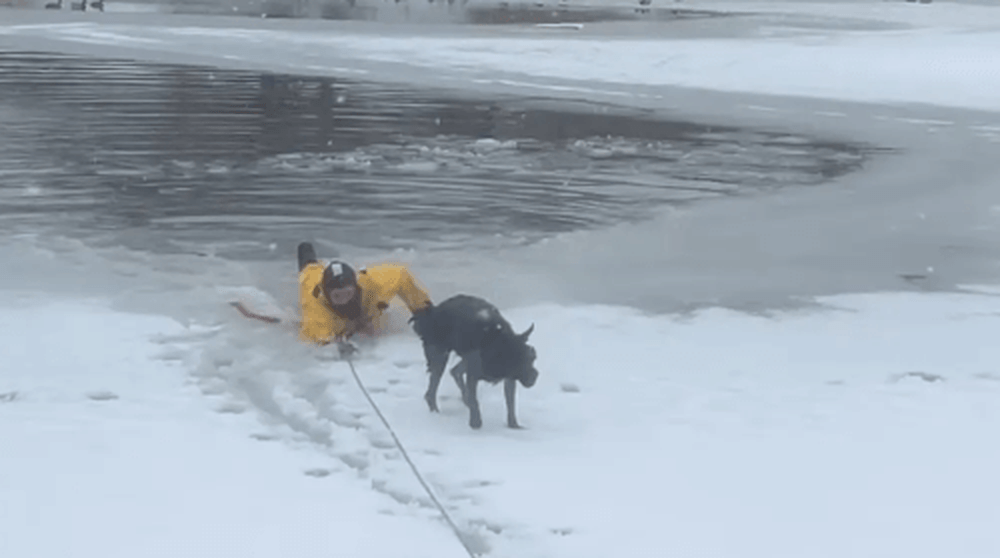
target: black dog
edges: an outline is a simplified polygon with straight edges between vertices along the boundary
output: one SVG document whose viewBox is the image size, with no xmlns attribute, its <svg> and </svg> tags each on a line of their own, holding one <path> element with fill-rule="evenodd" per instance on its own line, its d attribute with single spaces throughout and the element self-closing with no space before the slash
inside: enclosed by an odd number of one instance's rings
<svg viewBox="0 0 1000 558">
<path fill-rule="evenodd" d="M 495 306 L 480 298 L 466 295 L 457 295 L 442 302 L 425 315 L 412 320 L 414 330 L 422 340 L 430 378 L 425 398 L 431 412 L 437 412 L 437 391 L 451 351 L 455 352 L 461 359 L 450 371 L 463 395 L 463 401 L 470 411 L 469 425 L 475 429 L 481 428 L 482 422 L 477 394 L 477 383 L 481 380 L 494 384 L 503 380 L 507 412 L 507 423 L 509 428 L 520 428 L 515 415 L 515 400 L 516 380 L 528 389 L 535 384 L 539 372 L 533 367 L 537 351 L 526 343 L 534 328 L 534 323 L 524 333 L 516 334 Z"/>
</svg>

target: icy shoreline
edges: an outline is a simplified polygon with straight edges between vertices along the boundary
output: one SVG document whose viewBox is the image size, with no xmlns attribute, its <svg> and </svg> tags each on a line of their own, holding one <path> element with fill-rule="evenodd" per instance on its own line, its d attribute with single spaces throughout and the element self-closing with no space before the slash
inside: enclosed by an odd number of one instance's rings
<svg viewBox="0 0 1000 558">
<path fill-rule="evenodd" d="M 967 18 L 994 15 L 1000 10 L 978 7 L 960 24 L 945 17 L 941 22 L 899 19 L 903 29 L 853 30 L 829 23 L 852 13 L 853 5 L 828 10 L 824 18 L 812 3 L 817 24 L 771 18 L 742 20 L 736 16 L 710 22 L 626 23 L 594 23 L 577 32 L 521 26 L 383 23 L 359 21 L 296 20 L 134 13 L 78 14 L 6 9 L 0 29 L 0 45 L 61 50 L 83 54 L 133 57 L 153 61 L 201 63 L 241 69 L 279 70 L 293 73 L 398 81 L 424 85 L 496 92 L 536 93 L 581 98 L 608 97 L 620 103 L 688 110 L 699 103 L 686 97 L 709 91 L 814 103 L 836 101 L 1000 112 L 1000 74 L 989 48 L 1000 44 L 1000 30 Z M 776 15 L 787 6 L 770 4 Z M 433 79 L 425 71 L 434 68 Z"/>
</svg>

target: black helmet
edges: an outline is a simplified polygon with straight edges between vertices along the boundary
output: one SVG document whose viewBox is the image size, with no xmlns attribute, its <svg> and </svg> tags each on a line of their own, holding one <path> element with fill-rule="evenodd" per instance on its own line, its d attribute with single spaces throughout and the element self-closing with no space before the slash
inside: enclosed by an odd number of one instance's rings
<svg viewBox="0 0 1000 558">
<path fill-rule="evenodd" d="M 324 271 L 322 280 L 324 289 L 328 292 L 334 289 L 341 288 L 347 286 L 357 286 L 357 276 L 355 270 L 348 264 L 338 260 L 333 260 Z"/>
</svg>

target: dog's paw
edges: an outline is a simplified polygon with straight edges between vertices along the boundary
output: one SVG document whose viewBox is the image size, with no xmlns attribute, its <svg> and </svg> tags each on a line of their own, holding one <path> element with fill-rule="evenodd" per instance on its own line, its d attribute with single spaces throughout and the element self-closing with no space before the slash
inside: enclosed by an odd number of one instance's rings
<svg viewBox="0 0 1000 558">
<path fill-rule="evenodd" d="M 481 417 L 475 416 L 471 416 L 469 423 L 470 427 L 474 429 L 480 429 L 482 426 L 482 421 Z"/>
<path fill-rule="evenodd" d="M 508 422 L 507 426 L 511 429 L 518 430 L 525 430 L 525 428 L 517 423 L 518 422 Z"/>
<path fill-rule="evenodd" d="M 436 403 L 436 398 L 429 394 L 425 394 L 424 398 L 427 403 L 430 412 L 440 412 Z"/>
</svg>

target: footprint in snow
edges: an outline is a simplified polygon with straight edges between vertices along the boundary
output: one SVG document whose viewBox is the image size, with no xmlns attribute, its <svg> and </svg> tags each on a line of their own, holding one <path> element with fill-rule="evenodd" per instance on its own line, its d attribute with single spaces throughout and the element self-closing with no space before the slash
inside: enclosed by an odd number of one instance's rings
<svg viewBox="0 0 1000 558">
<path fill-rule="evenodd" d="M 418 364 L 418 362 L 412 361 L 396 361 L 392 363 L 395 367 L 400 368 L 409 368 Z"/>
<path fill-rule="evenodd" d="M 213 386 L 202 386 L 201 389 L 202 393 L 207 396 L 216 396 L 223 395 L 227 390 L 222 386 L 217 385 Z"/>
<path fill-rule="evenodd" d="M 227 358 L 218 358 L 213 361 L 213 366 L 217 369 L 228 368 L 232 367 L 234 363 L 233 359 Z"/>
<path fill-rule="evenodd" d="M 565 536 L 569 535 L 573 533 L 573 528 L 554 528 L 549 530 L 554 534 Z"/>
<path fill-rule="evenodd" d="M 384 450 L 393 449 L 397 448 L 396 447 L 395 443 L 391 440 L 381 436 L 372 436 L 369 441 L 374 448 Z"/>
<path fill-rule="evenodd" d="M 0 394 L 0 403 L 6 403 L 15 401 L 19 396 L 18 391 L 9 392 Z"/>
<path fill-rule="evenodd" d="M 498 485 L 499 483 L 494 481 L 484 480 L 474 480 L 468 481 L 461 485 L 466 488 L 471 488 L 484 487 Z"/>
<path fill-rule="evenodd" d="M 316 469 L 311 469 L 304 471 L 304 474 L 308 476 L 319 478 L 328 477 L 331 473 L 331 471 L 327 469 L 315 468 Z"/>
<path fill-rule="evenodd" d="M 115 400 L 119 398 L 118 394 L 108 391 L 97 391 L 85 394 L 88 398 L 94 401 L 106 401 Z"/>
<path fill-rule="evenodd" d="M 468 523 L 472 526 L 481 527 L 497 535 L 502 534 L 505 528 L 504 526 L 484 520 L 480 519 L 481 520 L 473 520 Z"/>
<path fill-rule="evenodd" d="M 916 378 L 929 383 L 942 382 L 946 379 L 940 375 L 919 371 L 910 371 L 912 372 L 907 372 L 890 376 L 890 381 L 896 383 L 908 378 Z"/>
<path fill-rule="evenodd" d="M 353 469 L 364 471 L 369 467 L 370 463 L 368 458 L 366 455 L 356 454 L 343 454 L 338 456 L 340 460 Z"/>
<path fill-rule="evenodd" d="M 173 349 L 161 352 L 156 358 L 163 361 L 170 362 L 183 361 L 185 354 L 182 350 L 178 349 Z"/>
<path fill-rule="evenodd" d="M 416 498 L 410 494 L 396 489 L 389 488 L 385 481 L 372 481 L 372 488 L 379 492 L 385 494 L 404 506 L 409 506 L 414 503 L 428 508 L 432 507 L 433 503 L 421 498 Z"/>
<path fill-rule="evenodd" d="M 226 403 L 217 408 L 215 412 L 222 414 L 241 414 L 245 412 L 245 408 L 241 405 L 236 403 Z"/>
<path fill-rule="evenodd" d="M 570 383 L 562 383 L 560 387 L 561 391 L 568 393 L 579 393 L 580 389 L 577 385 Z"/>
</svg>

